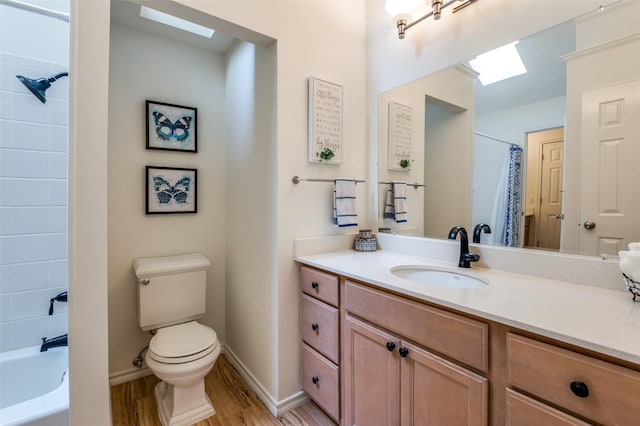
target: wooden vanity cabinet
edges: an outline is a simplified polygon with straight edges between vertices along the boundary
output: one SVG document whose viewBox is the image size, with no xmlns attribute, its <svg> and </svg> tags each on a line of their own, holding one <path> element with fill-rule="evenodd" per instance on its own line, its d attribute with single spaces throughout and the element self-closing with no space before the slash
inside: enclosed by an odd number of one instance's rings
<svg viewBox="0 0 640 426">
<path fill-rule="evenodd" d="M 301 360 L 301 370 L 302 388 L 311 399 L 336 421 L 340 423 L 340 342 L 339 281 L 337 276 L 302 265 L 300 269 L 301 289 L 301 325 L 302 329 Z"/>
<path fill-rule="evenodd" d="M 344 356 L 342 362 L 344 385 L 344 425 L 440 425 L 444 426 L 469 425 L 486 425 L 488 421 L 488 380 L 476 373 L 429 351 L 429 335 L 440 336 L 440 330 L 459 327 L 458 319 L 469 328 L 465 331 L 477 337 L 468 342 L 468 352 L 478 354 L 476 345 L 486 349 L 486 325 L 448 312 L 438 310 L 369 288 L 346 280 L 344 293 L 345 323 L 343 331 Z M 388 321 L 392 318 L 403 318 L 402 314 L 395 315 L 400 308 L 408 315 L 405 320 Z M 479 353 L 480 366 L 486 357 Z M 434 343 L 439 346 L 437 337 Z"/>
<path fill-rule="evenodd" d="M 507 333 L 507 379 L 508 383 L 507 414 L 511 425 L 521 425 L 525 410 L 511 406 L 514 400 L 525 400 L 521 393 L 531 394 L 531 401 L 539 400 L 538 404 L 530 403 L 540 415 L 558 412 L 552 406 L 590 421 L 586 423 L 567 415 L 560 423 L 540 423 L 538 424 L 581 425 L 592 422 L 608 425 L 633 425 L 640 424 L 640 405 L 637 401 L 640 390 L 640 372 L 636 371 L 544 342 L 512 333 Z M 516 407 L 521 403 L 516 401 Z"/>
<path fill-rule="evenodd" d="M 302 385 L 306 394 L 341 425 L 382 425 L 493 426 L 531 426 L 640 425 L 640 366 L 622 362 L 618 365 L 614 359 L 495 322 L 481 320 L 440 307 L 306 266 L 301 266 L 302 344 Z"/>
</svg>

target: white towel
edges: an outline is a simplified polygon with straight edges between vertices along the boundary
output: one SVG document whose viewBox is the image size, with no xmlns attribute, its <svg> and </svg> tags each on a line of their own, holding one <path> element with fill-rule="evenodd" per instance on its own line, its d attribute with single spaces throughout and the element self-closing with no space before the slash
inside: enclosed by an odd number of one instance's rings
<svg viewBox="0 0 640 426">
<path fill-rule="evenodd" d="M 394 209 L 395 221 L 398 223 L 407 222 L 407 213 L 406 190 L 406 183 L 399 181 L 392 181 L 393 193 L 393 197 Z"/>
<path fill-rule="evenodd" d="M 632 242 L 628 244 L 628 250 L 631 251 L 639 251 L 640 249 L 640 242 Z"/>
<path fill-rule="evenodd" d="M 393 200 L 393 185 L 390 185 L 386 192 L 384 212 L 384 218 L 393 219 L 395 219 Z"/>
<path fill-rule="evenodd" d="M 401 181 L 393 181 L 387 191 L 385 199 L 384 218 L 394 219 L 398 223 L 407 222 L 407 213 L 406 190 L 406 183 Z"/>
<path fill-rule="evenodd" d="M 640 251 L 636 250 L 631 251 L 619 251 L 619 266 L 621 270 L 627 277 L 632 279 L 632 280 L 640 282 Z"/>
<path fill-rule="evenodd" d="M 354 179 L 344 178 L 337 178 L 334 180 L 333 213 L 333 222 L 340 227 L 357 226 L 356 195 L 356 184 Z"/>
</svg>

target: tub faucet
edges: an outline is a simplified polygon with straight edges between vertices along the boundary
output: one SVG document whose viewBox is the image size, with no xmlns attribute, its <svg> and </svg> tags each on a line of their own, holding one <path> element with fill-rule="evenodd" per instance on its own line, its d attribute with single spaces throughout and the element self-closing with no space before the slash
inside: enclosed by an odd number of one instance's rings
<svg viewBox="0 0 640 426">
<path fill-rule="evenodd" d="M 468 240 L 468 236 L 467 232 L 465 228 L 461 226 L 456 226 L 450 229 L 448 238 L 455 240 L 457 235 L 460 234 L 460 248 L 459 267 L 470 268 L 470 262 L 475 262 L 479 261 L 480 257 L 478 254 L 474 254 L 469 252 Z"/>
<path fill-rule="evenodd" d="M 50 348 L 62 346 L 68 346 L 68 334 L 64 334 L 59 336 L 48 339 L 46 337 L 42 339 L 42 343 L 41 347 L 40 352 L 45 352 Z"/>
<path fill-rule="evenodd" d="M 480 239 L 481 231 L 483 231 L 483 229 L 485 234 L 491 234 L 491 229 L 489 225 L 484 223 L 480 223 L 475 226 L 473 234 L 473 243 L 480 243 Z"/>
</svg>

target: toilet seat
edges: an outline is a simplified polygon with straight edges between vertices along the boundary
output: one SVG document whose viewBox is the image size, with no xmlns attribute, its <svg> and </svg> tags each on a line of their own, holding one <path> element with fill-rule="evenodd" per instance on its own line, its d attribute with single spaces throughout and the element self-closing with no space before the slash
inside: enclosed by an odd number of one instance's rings
<svg viewBox="0 0 640 426">
<path fill-rule="evenodd" d="M 179 364 L 191 362 L 207 356 L 218 348 L 219 344 L 216 333 L 214 330 L 195 321 L 175 325 L 158 329 L 156 333 L 151 340 L 149 346 L 148 355 L 157 362 L 168 364 Z"/>
</svg>

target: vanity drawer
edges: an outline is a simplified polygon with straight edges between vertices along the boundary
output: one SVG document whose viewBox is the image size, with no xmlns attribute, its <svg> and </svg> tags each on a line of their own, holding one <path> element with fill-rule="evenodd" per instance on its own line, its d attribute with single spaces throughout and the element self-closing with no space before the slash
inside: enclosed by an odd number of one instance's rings
<svg viewBox="0 0 640 426">
<path fill-rule="evenodd" d="M 513 426 L 588 426 L 588 424 L 571 416 L 510 389 L 506 389 L 506 426 Z"/>
<path fill-rule="evenodd" d="M 346 310 L 366 320 L 379 325 L 391 331 L 407 338 L 425 347 L 450 357 L 459 362 L 482 371 L 486 371 L 488 367 L 488 325 L 484 323 L 449 312 L 427 306 L 417 302 L 405 299 L 346 280 L 345 291 Z"/>
<path fill-rule="evenodd" d="M 510 385 L 578 414 L 602 424 L 628 425 L 637 424 L 640 417 L 640 406 L 637 402 L 637 398 L 640 393 L 640 373 L 635 371 L 561 348 L 517 335 L 509 333 L 507 337 L 507 380 Z M 586 384 L 588 395 L 577 396 L 572 389 L 573 386 L 576 394 L 581 394 L 579 383 Z"/>
<path fill-rule="evenodd" d="M 338 363 L 339 345 L 339 312 L 337 309 L 303 294 L 302 298 L 302 340 L 337 364 Z"/>
<path fill-rule="evenodd" d="M 337 421 L 339 421 L 339 368 L 305 344 L 302 344 L 302 386 L 307 395 L 312 399 Z"/>
<path fill-rule="evenodd" d="M 336 276 L 313 269 L 305 266 L 300 267 L 301 286 L 303 292 L 320 300 L 322 300 L 334 306 L 338 306 L 339 301 L 338 294 L 338 279 Z"/>
</svg>

